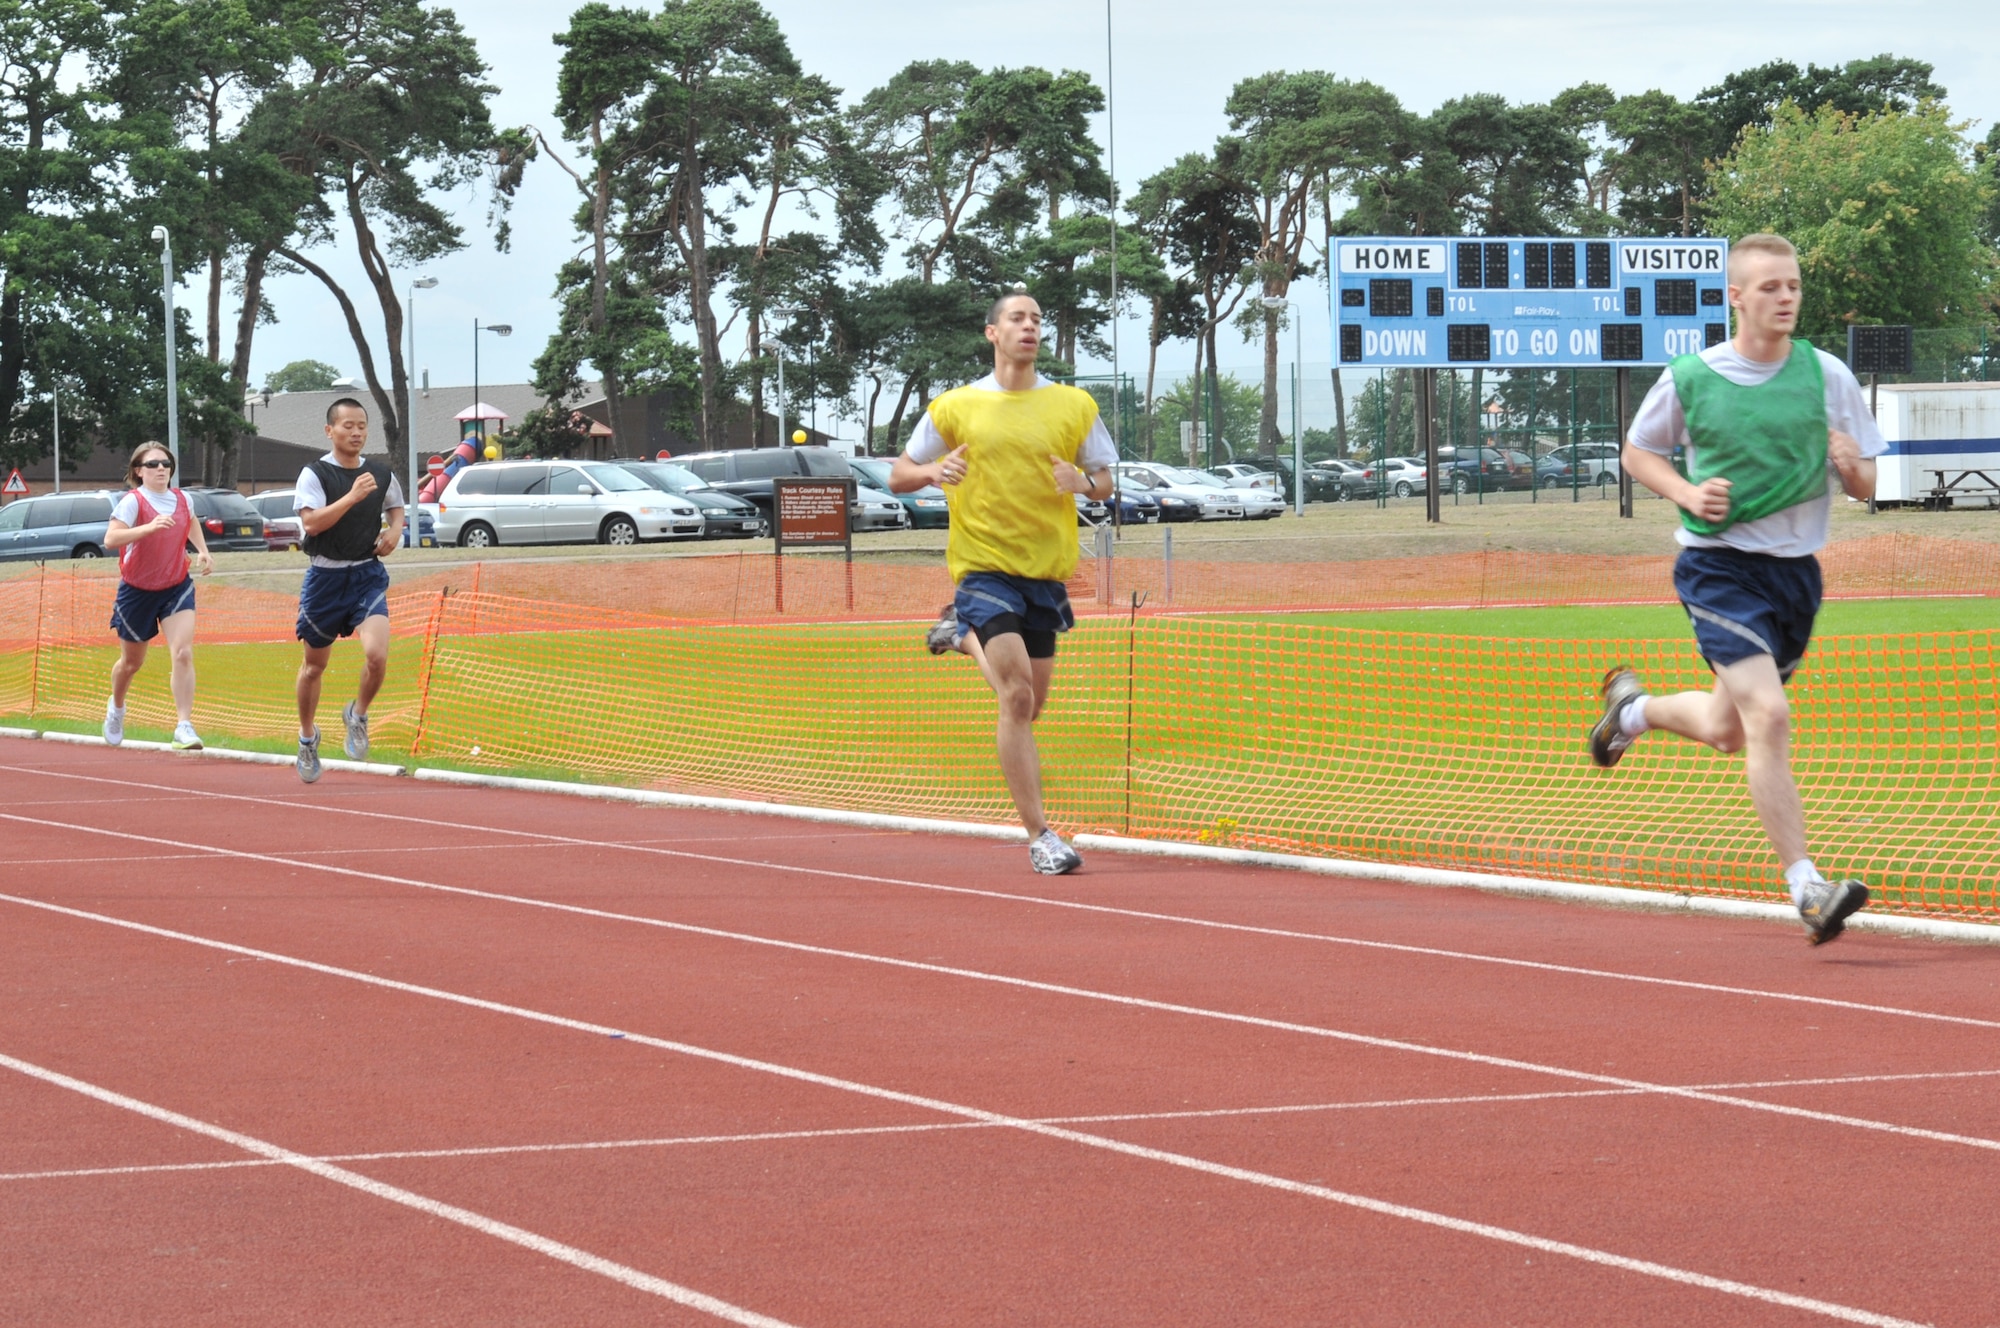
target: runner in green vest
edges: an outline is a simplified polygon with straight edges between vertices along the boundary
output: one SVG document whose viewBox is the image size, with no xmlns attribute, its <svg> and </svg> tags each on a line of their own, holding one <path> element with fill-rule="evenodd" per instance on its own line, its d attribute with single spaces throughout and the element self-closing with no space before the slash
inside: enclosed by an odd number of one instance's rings
<svg viewBox="0 0 2000 1328">
<path fill-rule="evenodd" d="M 1802 289 L 1796 249 L 1783 237 L 1759 234 L 1735 242 L 1729 255 L 1728 298 L 1737 315 L 1735 337 L 1701 353 L 1677 358 L 1641 403 L 1621 458 L 1629 474 L 1682 509 L 1675 586 L 1716 682 L 1712 691 L 1651 697 L 1630 668 L 1612 669 L 1602 683 L 1603 712 L 1588 734 L 1588 747 L 1596 765 L 1612 767 L 1639 736 L 1654 728 L 1676 733 L 1726 753 L 1743 752 L 1752 802 L 1778 855 L 1791 896 L 1813 945 L 1833 940 L 1870 895 L 1861 880 L 1826 881 L 1809 854 L 1801 798 L 1789 764 L 1790 716 L 1784 685 L 1804 658 L 1822 593 L 1816 552 L 1826 543 L 1831 507 L 1830 478 L 1857 501 L 1874 496 L 1877 456 L 1887 450 L 1853 375 L 1842 361 L 1793 338 Z M 1677 446 L 1686 452 L 1685 478 L 1670 460 Z"/>
</svg>

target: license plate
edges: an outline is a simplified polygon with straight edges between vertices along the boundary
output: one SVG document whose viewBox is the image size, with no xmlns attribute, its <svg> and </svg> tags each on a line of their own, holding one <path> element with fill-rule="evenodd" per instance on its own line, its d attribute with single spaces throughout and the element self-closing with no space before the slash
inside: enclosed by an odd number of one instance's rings
<svg viewBox="0 0 2000 1328">
<path fill-rule="evenodd" d="M 421 537 L 420 542 L 420 547 L 436 547 L 436 540 L 434 536 L 428 535 Z"/>
<path fill-rule="evenodd" d="M 249 536 L 255 533 L 254 527 L 245 525 L 238 528 L 237 533 L 244 536 Z"/>
</svg>

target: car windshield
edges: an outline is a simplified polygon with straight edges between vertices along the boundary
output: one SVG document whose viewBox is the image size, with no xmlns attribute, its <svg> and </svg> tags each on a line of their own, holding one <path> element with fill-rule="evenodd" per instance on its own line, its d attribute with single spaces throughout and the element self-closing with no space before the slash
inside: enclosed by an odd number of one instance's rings
<svg viewBox="0 0 2000 1328">
<path fill-rule="evenodd" d="M 630 468 L 655 481 L 669 491 L 685 494 L 706 491 L 713 487 L 692 472 L 678 465 L 663 463 L 638 463 Z"/>
<path fill-rule="evenodd" d="M 849 465 L 859 481 L 877 489 L 887 489 L 891 466 L 889 462 L 878 459 L 854 459 Z"/>
<path fill-rule="evenodd" d="M 1177 468 L 1167 472 L 1170 478 L 1184 485 L 1205 488 L 1228 488 L 1226 481 L 1202 471 L 1183 468 Z"/>
<path fill-rule="evenodd" d="M 644 490 L 652 487 L 643 480 L 620 467 L 606 464 L 592 464 L 582 467 L 587 474 L 608 492 L 627 492 Z"/>
<path fill-rule="evenodd" d="M 848 458 L 824 448 L 800 448 L 805 464 L 805 472 L 808 476 L 846 478 L 852 474 Z"/>
<path fill-rule="evenodd" d="M 258 517 L 262 515 L 242 496 L 235 493 L 216 493 L 205 495 L 212 501 L 214 516 L 219 519 L 238 520 Z"/>
</svg>

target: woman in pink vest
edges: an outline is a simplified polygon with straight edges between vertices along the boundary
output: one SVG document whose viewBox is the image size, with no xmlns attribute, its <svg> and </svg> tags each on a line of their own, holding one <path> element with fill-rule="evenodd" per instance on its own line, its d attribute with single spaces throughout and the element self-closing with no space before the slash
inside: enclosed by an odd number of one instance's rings
<svg viewBox="0 0 2000 1328">
<path fill-rule="evenodd" d="M 205 576 L 213 567 L 203 533 L 184 494 L 170 486 L 174 462 L 165 447 L 148 442 L 135 449 L 128 464 L 128 482 L 135 487 L 114 506 L 104 543 L 118 552 L 121 577 L 111 623 L 123 646 L 112 673 L 112 690 L 102 730 L 108 746 L 123 742 L 126 694 L 132 679 L 143 665 L 153 636 L 164 634 L 171 656 L 171 687 L 178 718 L 171 745 L 175 750 L 198 750 L 203 746 L 190 721 L 195 687 L 192 649 L 195 626 L 195 595 L 186 548 L 191 541 L 197 552 L 196 568 Z"/>
</svg>

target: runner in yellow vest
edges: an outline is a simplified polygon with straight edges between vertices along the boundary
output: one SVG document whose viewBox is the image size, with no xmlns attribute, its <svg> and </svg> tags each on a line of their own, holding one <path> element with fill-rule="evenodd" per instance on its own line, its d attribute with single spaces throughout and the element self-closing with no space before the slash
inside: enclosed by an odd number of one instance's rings
<svg viewBox="0 0 2000 1328">
<path fill-rule="evenodd" d="M 1789 710 L 1784 686 L 1805 655 L 1822 593 L 1816 552 L 1826 543 L 1831 509 L 1830 479 L 1856 500 L 1874 496 L 1877 456 L 1887 449 L 1852 373 L 1842 361 L 1793 338 L 1802 283 L 1795 248 L 1779 235 L 1752 235 L 1736 242 L 1729 255 L 1728 298 L 1738 317 L 1735 337 L 1704 352 L 1677 358 L 1641 403 L 1621 458 L 1629 474 L 1683 509 L 1674 581 L 1703 655 L 1717 677 L 1713 691 L 1650 697 L 1630 668 L 1612 669 L 1602 683 L 1603 712 L 1587 736 L 1592 760 L 1608 768 L 1646 731 L 1661 728 L 1727 753 L 1743 751 L 1751 798 L 1781 864 L 1794 903 L 1815 946 L 1834 939 L 1870 895 L 1860 880 L 1826 881 L 1809 855 L 1802 802 L 1789 763 Z M 1688 478 L 1678 473 L 1670 457 L 1677 446 L 1685 449 Z"/>
<path fill-rule="evenodd" d="M 1042 312 L 1033 297 L 1018 293 L 1001 297 L 990 309 L 984 333 L 994 349 L 994 374 L 934 399 L 892 472 L 891 489 L 905 493 L 934 483 L 945 487 L 950 507 L 947 563 L 959 589 L 926 639 L 934 654 L 958 649 L 974 658 L 998 699 L 997 745 L 1001 769 L 1030 840 L 1030 864 L 1041 874 L 1066 874 L 1081 865 L 1081 857 L 1046 824 L 1033 725 L 1045 706 L 1053 677 L 1056 635 L 1074 625 L 1065 585 L 1078 556 L 1075 493 L 1101 499 L 1111 495 L 1117 451 L 1088 392 L 1040 380 L 1035 369 L 1042 333 Z"/>
</svg>

